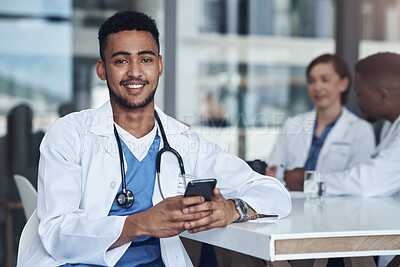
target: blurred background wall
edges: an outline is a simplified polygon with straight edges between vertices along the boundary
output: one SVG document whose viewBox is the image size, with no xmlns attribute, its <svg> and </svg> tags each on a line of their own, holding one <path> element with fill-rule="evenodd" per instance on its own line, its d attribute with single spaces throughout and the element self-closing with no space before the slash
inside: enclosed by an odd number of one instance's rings
<svg viewBox="0 0 400 267">
<path fill-rule="evenodd" d="M 358 59 L 377 52 L 389 51 L 400 53 L 400 0 L 170 0 L 0 0 L 0 195 L 3 201 L 19 202 L 19 197 L 11 175 L 16 173 L 24 175 L 36 186 L 39 143 L 47 129 L 55 119 L 72 111 L 98 107 L 108 99 L 108 91 L 104 82 L 100 81 L 95 74 L 95 65 L 98 58 L 97 30 L 101 23 L 116 11 L 125 10 L 138 10 L 151 15 L 157 22 L 161 35 L 161 52 L 164 57 L 165 69 L 156 97 L 156 103 L 169 114 L 188 124 L 206 138 L 219 144 L 222 148 L 247 160 L 267 159 L 281 125 L 287 116 L 311 109 L 312 105 L 308 98 L 306 87 L 305 69 L 310 60 L 323 53 L 337 53 L 343 56 L 352 68 Z M 5 207 L 0 212 L 0 266 L 14 266 L 15 252 L 11 256 L 6 253 Z M 20 207 L 11 211 L 14 226 L 12 243 L 15 251 L 25 219 Z M 348 107 L 361 116 L 352 92 Z"/>
</svg>

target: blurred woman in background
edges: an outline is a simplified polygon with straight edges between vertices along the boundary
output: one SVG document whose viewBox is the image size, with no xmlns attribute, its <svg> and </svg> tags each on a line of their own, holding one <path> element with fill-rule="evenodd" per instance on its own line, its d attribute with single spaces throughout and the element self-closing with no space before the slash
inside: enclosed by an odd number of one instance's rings
<svg viewBox="0 0 400 267">
<path fill-rule="evenodd" d="M 375 145 L 375 139 L 373 129 L 369 123 L 361 119 L 351 112 L 344 106 L 347 101 L 351 84 L 351 73 L 345 61 L 337 55 L 331 54 L 324 54 L 314 59 L 308 66 L 306 71 L 308 92 L 310 98 L 315 106 L 314 110 L 287 119 L 277 140 L 268 161 L 267 175 L 274 176 L 282 181 L 290 175 L 304 175 L 304 170 L 313 170 L 327 172 L 342 171 L 365 161 L 372 155 Z M 302 191 L 304 184 L 291 184 L 290 180 L 285 182 L 289 190 Z"/>
</svg>

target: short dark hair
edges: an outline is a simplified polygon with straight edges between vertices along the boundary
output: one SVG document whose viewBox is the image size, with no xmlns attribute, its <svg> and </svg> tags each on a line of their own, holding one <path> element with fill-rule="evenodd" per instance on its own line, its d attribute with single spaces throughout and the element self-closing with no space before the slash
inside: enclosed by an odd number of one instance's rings
<svg viewBox="0 0 400 267">
<path fill-rule="evenodd" d="M 361 60 L 356 64 L 355 69 L 356 73 L 360 74 L 367 81 L 374 84 L 378 84 L 378 86 L 382 86 L 388 89 L 396 89 L 399 87 L 400 79 L 400 55 L 395 53 L 385 52 L 377 53 L 367 57 Z"/>
<path fill-rule="evenodd" d="M 346 78 L 348 79 L 349 83 L 346 89 L 341 95 L 341 101 L 342 105 L 346 104 L 348 100 L 349 93 L 351 86 L 352 82 L 350 69 L 349 68 L 347 64 L 343 58 L 336 54 L 324 54 L 320 56 L 319 56 L 312 61 L 308 66 L 306 70 L 306 76 L 308 77 L 309 74 L 312 68 L 316 65 L 322 63 L 329 63 L 329 62 L 333 63 L 334 68 L 336 73 L 340 76 L 341 79 Z"/>
<path fill-rule="evenodd" d="M 150 32 L 154 38 L 157 44 L 159 50 L 160 50 L 159 37 L 159 32 L 157 28 L 155 20 L 143 13 L 134 11 L 123 11 L 115 14 L 106 20 L 100 27 L 98 33 L 99 46 L 100 52 L 100 56 L 104 62 L 104 51 L 107 44 L 107 36 L 113 33 L 116 33 L 127 30 L 133 30 Z"/>
</svg>

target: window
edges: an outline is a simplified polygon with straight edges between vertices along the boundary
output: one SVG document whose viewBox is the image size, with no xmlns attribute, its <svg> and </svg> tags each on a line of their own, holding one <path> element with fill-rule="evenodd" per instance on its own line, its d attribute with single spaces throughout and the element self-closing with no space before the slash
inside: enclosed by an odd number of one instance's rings
<svg viewBox="0 0 400 267">
<path fill-rule="evenodd" d="M 22 1 L 4 0 L 0 8 L 0 35 L 3 36 L 0 48 L 0 133 L 5 135 L 7 122 L 6 117 L 11 108 L 22 103 L 28 104 L 33 111 L 34 116 L 33 123 L 33 128 L 47 128 L 57 116 L 58 106 L 62 103 L 69 101 L 72 97 L 72 26 L 69 20 L 72 12 L 72 1 Z"/>
<path fill-rule="evenodd" d="M 303 112 L 312 108 L 306 89 L 305 68 L 312 59 L 320 54 L 334 52 L 334 16 L 335 8 L 330 0 L 310 1 L 287 0 L 283 1 L 208 0 L 190 1 L 180 0 L 178 4 L 177 77 L 177 118 L 187 123 L 204 137 L 219 144 L 226 150 L 248 160 L 258 158 L 267 159 L 276 137 L 277 132 L 285 118 L 293 113 Z"/>
</svg>

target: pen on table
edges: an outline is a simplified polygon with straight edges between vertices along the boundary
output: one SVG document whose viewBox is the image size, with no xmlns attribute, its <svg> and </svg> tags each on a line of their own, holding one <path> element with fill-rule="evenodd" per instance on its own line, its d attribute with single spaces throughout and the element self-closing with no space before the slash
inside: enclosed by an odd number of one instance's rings
<svg viewBox="0 0 400 267">
<path fill-rule="evenodd" d="M 280 168 L 281 166 L 285 171 L 289 171 L 288 170 L 285 166 L 286 165 L 280 164 Z"/>
<path fill-rule="evenodd" d="M 258 214 L 258 213 L 254 215 L 249 217 L 249 220 L 255 220 L 259 218 L 275 217 L 276 217 L 280 216 L 276 214 Z"/>
</svg>

